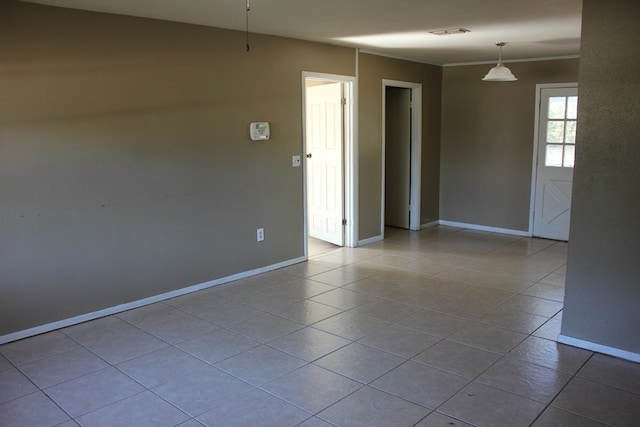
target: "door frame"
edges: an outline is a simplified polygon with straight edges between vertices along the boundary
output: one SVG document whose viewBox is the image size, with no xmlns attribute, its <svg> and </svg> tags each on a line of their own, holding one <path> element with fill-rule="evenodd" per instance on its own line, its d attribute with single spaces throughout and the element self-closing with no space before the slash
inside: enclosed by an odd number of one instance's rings
<svg viewBox="0 0 640 427">
<path fill-rule="evenodd" d="M 556 83 L 536 84 L 535 105 L 534 133 L 532 166 L 530 198 L 529 227 L 528 236 L 533 237 L 535 213 L 535 202 L 537 187 L 537 172 L 539 153 L 539 137 L 540 117 L 542 94 L 543 89 L 566 88 L 578 88 L 578 82 L 569 82 L 567 83 Z"/>
<path fill-rule="evenodd" d="M 395 80 L 383 79 L 382 84 L 382 165 L 381 198 L 381 218 L 380 231 L 382 239 L 384 239 L 385 207 L 385 181 L 386 177 L 385 170 L 386 138 L 386 87 L 406 88 L 411 90 L 411 148 L 410 146 L 411 156 L 410 213 L 409 229 L 415 231 L 421 230 L 420 218 L 421 196 L 421 167 L 422 145 L 422 84 Z"/>
<path fill-rule="evenodd" d="M 346 221 L 344 241 L 346 247 L 358 247 L 358 170 L 357 147 L 357 131 L 358 127 L 357 118 L 358 105 L 357 86 L 357 77 L 349 76 L 303 71 L 302 76 L 302 143 L 301 150 L 303 159 L 305 159 L 307 142 L 306 137 L 306 80 L 317 80 L 344 84 L 346 101 L 343 140 L 344 194 L 344 214 Z M 304 249 L 304 257 L 308 258 L 308 243 L 307 180 L 306 175 L 307 171 L 306 160 L 303 164 L 303 205 L 304 219 L 303 223 Z"/>
</svg>

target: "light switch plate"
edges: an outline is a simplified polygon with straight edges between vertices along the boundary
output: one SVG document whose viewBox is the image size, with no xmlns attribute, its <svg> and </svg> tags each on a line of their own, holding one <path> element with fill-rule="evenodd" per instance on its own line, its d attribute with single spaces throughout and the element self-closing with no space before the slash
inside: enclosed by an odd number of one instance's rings
<svg viewBox="0 0 640 427">
<path fill-rule="evenodd" d="M 300 167 L 301 163 L 301 156 L 299 155 L 294 155 L 296 156 L 292 156 L 292 167 Z"/>
</svg>

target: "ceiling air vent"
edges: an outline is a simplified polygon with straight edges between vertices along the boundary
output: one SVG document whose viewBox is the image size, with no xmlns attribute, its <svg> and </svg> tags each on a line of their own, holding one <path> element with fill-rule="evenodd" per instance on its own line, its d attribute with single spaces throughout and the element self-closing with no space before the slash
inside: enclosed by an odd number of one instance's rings
<svg viewBox="0 0 640 427">
<path fill-rule="evenodd" d="M 431 31 L 429 33 L 439 36 L 453 35 L 456 34 L 462 34 L 470 32 L 471 31 L 465 28 L 453 28 L 451 29 L 443 29 Z"/>
</svg>

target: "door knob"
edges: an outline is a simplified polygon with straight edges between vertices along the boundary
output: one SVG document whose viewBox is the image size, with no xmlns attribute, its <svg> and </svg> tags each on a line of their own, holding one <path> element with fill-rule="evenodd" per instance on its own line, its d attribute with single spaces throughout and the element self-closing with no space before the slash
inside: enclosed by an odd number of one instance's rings
<svg viewBox="0 0 640 427">
<path fill-rule="evenodd" d="M 312 158 L 312 154 L 311 153 L 307 153 L 306 156 L 306 158 L 310 158 L 308 159 Z"/>
</svg>

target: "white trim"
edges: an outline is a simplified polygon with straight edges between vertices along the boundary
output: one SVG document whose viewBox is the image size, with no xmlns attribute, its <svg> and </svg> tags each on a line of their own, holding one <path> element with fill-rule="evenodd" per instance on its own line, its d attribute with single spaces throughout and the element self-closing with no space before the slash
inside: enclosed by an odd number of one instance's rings
<svg viewBox="0 0 640 427">
<path fill-rule="evenodd" d="M 420 226 L 420 230 L 421 230 L 437 226 L 440 224 L 440 221 L 436 220 L 425 224 L 421 224 Z"/>
<path fill-rule="evenodd" d="M 378 242 L 384 240 L 384 236 L 383 235 L 379 235 L 370 238 L 364 239 L 359 241 L 359 245 L 362 246 L 362 245 L 366 245 Z"/>
<path fill-rule="evenodd" d="M 504 234 L 507 234 L 524 237 L 531 237 L 530 233 L 527 231 L 508 229 L 503 228 L 486 226 L 474 224 L 440 220 L 438 225 L 441 225 L 460 228 L 464 228 L 474 230 L 492 232 Z"/>
<path fill-rule="evenodd" d="M 243 272 L 222 278 L 209 281 L 180 289 L 115 306 L 57 321 L 20 331 L 0 336 L 0 345 L 10 342 L 44 333 L 92 320 L 126 311 L 187 294 L 230 282 L 260 274 L 306 261 L 306 256 L 297 258 Z"/>
<path fill-rule="evenodd" d="M 344 243 L 346 247 L 358 247 L 358 155 L 358 130 L 358 92 L 357 77 L 302 71 L 302 148 L 303 158 L 306 153 L 306 142 L 305 137 L 306 115 L 305 100 L 306 94 L 306 79 L 343 83 L 347 89 L 347 101 L 348 127 L 344 143 L 344 207 L 346 222 L 345 239 Z M 307 242 L 308 238 L 307 222 L 306 163 L 303 169 L 303 196 L 304 228 L 303 232 L 304 238 L 304 255 L 308 256 Z"/>
<path fill-rule="evenodd" d="M 412 101 L 411 112 L 411 167 L 410 204 L 411 205 L 409 225 L 409 229 L 416 231 L 421 229 L 420 220 L 421 192 L 421 170 L 422 148 L 422 84 L 395 80 L 383 79 L 382 84 L 382 155 L 381 165 L 382 167 L 381 194 L 381 234 L 384 238 L 385 202 L 385 184 L 386 170 L 385 159 L 386 141 L 385 136 L 386 114 L 386 88 L 391 87 L 406 88 L 411 90 L 411 97 Z"/>
<path fill-rule="evenodd" d="M 535 199 L 537 187 L 537 168 L 539 156 L 538 150 L 539 148 L 539 135 L 541 100 L 542 92 L 544 89 L 563 88 L 571 88 L 578 87 L 578 83 L 574 82 L 567 83 L 558 83 L 536 84 L 535 103 L 534 132 L 531 180 L 530 198 L 529 225 L 528 231 L 530 236 L 533 236 L 535 213 Z"/>
<path fill-rule="evenodd" d="M 557 342 L 575 347 L 582 348 L 588 350 L 613 356 L 638 363 L 640 363 L 640 354 L 608 346 L 563 335 L 558 335 Z"/>
</svg>

